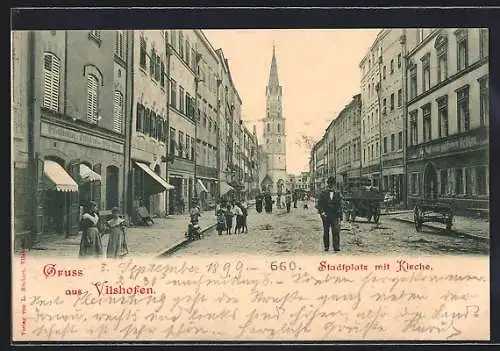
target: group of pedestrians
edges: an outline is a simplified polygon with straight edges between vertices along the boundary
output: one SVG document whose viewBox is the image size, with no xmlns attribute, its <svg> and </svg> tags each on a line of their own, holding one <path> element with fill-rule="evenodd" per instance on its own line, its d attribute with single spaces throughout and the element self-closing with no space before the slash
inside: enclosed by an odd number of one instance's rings
<svg viewBox="0 0 500 351">
<path fill-rule="evenodd" d="M 128 247 L 126 237 L 126 222 L 121 216 L 119 208 L 115 207 L 112 210 L 112 218 L 104 222 L 100 220 L 99 214 L 97 210 L 97 204 L 91 200 L 86 206 L 80 222 L 80 227 L 83 231 L 80 244 L 79 256 L 82 258 L 89 257 L 97 258 L 103 256 L 103 249 L 102 238 L 105 234 L 109 236 L 106 252 L 106 257 L 112 259 L 121 258 L 128 254 Z"/>
<path fill-rule="evenodd" d="M 248 233 L 247 221 L 248 211 L 248 204 L 244 201 L 232 201 L 229 203 L 223 200 L 218 206 L 216 210 L 217 222 L 216 228 L 219 235 L 221 235 L 225 232 L 228 236 L 229 235 L 233 234 L 233 218 L 235 223 L 234 230 L 234 234 Z"/>
<path fill-rule="evenodd" d="M 281 203 L 281 194 L 278 194 L 275 202 L 273 199 L 270 192 L 266 191 L 265 193 L 258 193 L 255 199 L 256 201 L 256 211 L 261 214 L 263 209 L 264 209 L 266 213 L 272 213 L 273 209 L 273 205 L 276 201 L 278 209 L 282 208 Z M 289 190 L 285 190 L 285 204 L 287 212 L 290 213 L 292 204 L 293 203 L 293 208 L 297 208 L 298 197 L 296 193 L 293 193 Z"/>
</svg>

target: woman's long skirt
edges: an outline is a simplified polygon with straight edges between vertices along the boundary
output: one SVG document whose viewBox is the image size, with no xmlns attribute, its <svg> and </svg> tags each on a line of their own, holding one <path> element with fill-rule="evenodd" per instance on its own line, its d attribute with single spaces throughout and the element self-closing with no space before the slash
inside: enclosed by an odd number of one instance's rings
<svg viewBox="0 0 500 351">
<path fill-rule="evenodd" d="M 100 257 L 103 252 L 101 236 L 97 227 L 90 227 L 85 230 L 82 235 L 80 246 L 79 257 Z"/>
<path fill-rule="evenodd" d="M 115 227 L 110 229 L 109 234 L 109 239 L 107 247 L 106 257 L 114 259 L 122 257 L 128 252 L 128 247 L 126 247 L 125 236 L 123 229 L 120 227 Z"/>
</svg>

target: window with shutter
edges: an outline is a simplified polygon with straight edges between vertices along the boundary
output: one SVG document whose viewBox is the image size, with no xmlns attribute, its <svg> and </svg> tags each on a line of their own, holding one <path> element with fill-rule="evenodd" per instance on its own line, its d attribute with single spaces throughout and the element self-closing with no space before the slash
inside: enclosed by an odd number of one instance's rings
<svg viewBox="0 0 500 351">
<path fill-rule="evenodd" d="M 156 139 L 157 138 L 156 131 L 157 117 L 155 113 L 153 111 L 151 114 L 150 134 L 151 137 Z"/>
<path fill-rule="evenodd" d="M 123 31 L 119 30 L 117 32 L 116 30 L 115 48 L 115 52 L 117 56 L 123 59 L 124 57 L 124 35 Z"/>
<path fill-rule="evenodd" d="M 153 78 L 154 77 L 156 68 L 156 56 L 155 49 L 153 48 L 151 49 L 150 60 L 150 74 Z"/>
<path fill-rule="evenodd" d="M 60 59 L 54 55 L 50 53 L 44 53 L 44 76 L 43 99 L 43 107 L 56 111 L 60 110 L 59 109 L 59 86 L 60 78 L 59 80 L 60 70 Z"/>
<path fill-rule="evenodd" d="M 146 69 L 147 45 L 145 40 L 142 36 L 140 39 L 140 66 L 144 69 Z"/>
<path fill-rule="evenodd" d="M 122 133 L 123 113 L 123 96 L 121 92 L 115 90 L 114 97 L 113 119 L 113 130 L 118 133 Z"/>
<path fill-rule="evenodd" d="M 143 132 L 144 118 L 144 106 L 143 106 L 139 103 L 137 103 L 136 114 L 136 131 Z"/>
<path fill-rule="evenodd" d="M 90 123 L 98 123 L 98 81 L 95 76 L 90 74 L 87 78 L 87 118 Z"/>
<path fill-rule="evenodd" d="M 161 65 L 160 81 L 161 87 L 165 87 L 165 64 L 162 60 Z"/>
<path fill-rule="evenodd" d="M 144 117 L 144 123 L 143 127 L 144 133 L 149 135 L 150 131 L 150 126 L 151 112 L 150 110 L 146 108 L 145 110 Z"/>
<path fill-rule="evenodd" d="M 160 80 L 162 73 L 161 68 L 163 63 L 161 62 L 160 58 L 161 57 L 157 55 L 156 58 L 155 79 L 156 81 L 160 81 Z"/>
</svg>

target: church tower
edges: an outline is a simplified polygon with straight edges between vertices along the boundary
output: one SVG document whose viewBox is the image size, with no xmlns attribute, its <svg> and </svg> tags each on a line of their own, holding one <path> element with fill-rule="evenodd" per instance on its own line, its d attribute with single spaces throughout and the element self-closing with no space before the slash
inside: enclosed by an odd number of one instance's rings
<svg viewBox="0 0 500 351">
<path fill-rule="evenodd" d="M 268 83 L 266 90 L 266 115 L 263 120 L 264 124 L 263 137 L 262 143 L 263 147 L 263 164 L 261 166 L 261 176 L 260 178 L 261 188 L 265 187 L 275 193 L 284 192 L 287 178 L 286 173 L 286 145 L 285 120 L 282 114 L 282 88 L 279 83 L 275 46 L 273 44 L 273 52 Z"/>
</svg>

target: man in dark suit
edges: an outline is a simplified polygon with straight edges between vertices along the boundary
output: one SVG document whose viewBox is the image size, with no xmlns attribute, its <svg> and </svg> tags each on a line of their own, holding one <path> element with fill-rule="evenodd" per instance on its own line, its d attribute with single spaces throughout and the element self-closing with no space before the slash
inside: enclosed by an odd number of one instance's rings
<svg viewBox="0 0 500 351">
<path fill-rule="evenodd" d="M 329 250 L 330 242 L 330 227 L 332 231 L 333 251 L 340 251 L 340 222 L 342 218 L 341 198 L 340 194 L 335 187 L 335 177 L 329 177 L 327 181 L 327 189 L 321 192 L 318 201 L 317 208 L 322 218 L 324 234 L 323 239 L 325 252 Z"/>
</svg>

